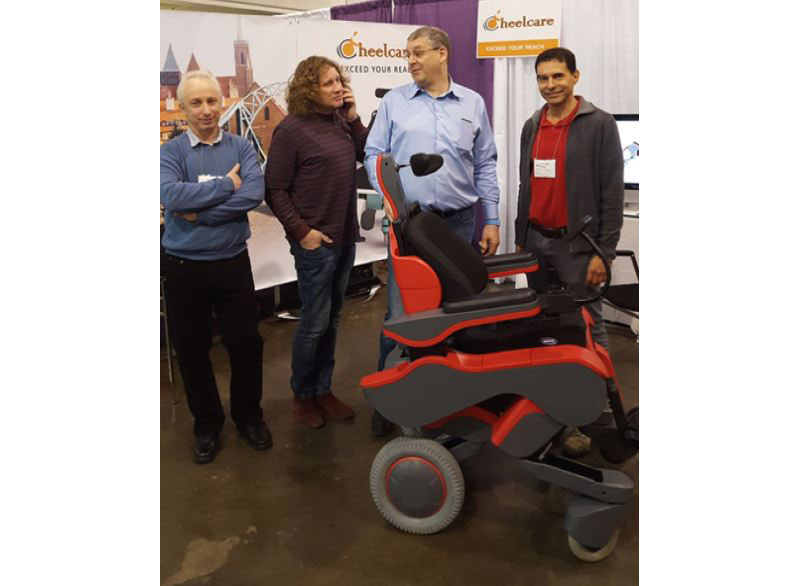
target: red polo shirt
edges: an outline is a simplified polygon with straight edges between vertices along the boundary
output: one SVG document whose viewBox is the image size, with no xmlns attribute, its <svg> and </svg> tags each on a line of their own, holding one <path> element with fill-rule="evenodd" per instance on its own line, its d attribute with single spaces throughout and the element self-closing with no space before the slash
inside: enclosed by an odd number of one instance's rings
<svg viewBox="0 0 800 586">
<path fill-rule="evenodd" d="M 580 104 L 580 98 L 577 98 L 577 104 L 567 117 L 553 124 L 547 120 L 547 105 L 541 114 L 539 126 L 534 142 L 530 161 L 537 159 L 556 159 L 556 178 L 535 177 L 531 172 L 531 200 L 529 214 L 530 220 L 548 228 L 565 228 L 568 223 L 566 185 L 566 150 L 569 127 L 576 115 Z"/>
</svg>

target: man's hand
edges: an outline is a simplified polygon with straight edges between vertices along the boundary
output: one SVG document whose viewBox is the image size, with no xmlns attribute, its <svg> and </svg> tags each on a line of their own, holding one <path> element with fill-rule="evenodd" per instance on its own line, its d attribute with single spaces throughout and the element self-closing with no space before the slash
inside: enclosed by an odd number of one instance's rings
<svg viewBox="0 0 800 586">
<path fill-rule="evenodd" d="M 515 247 L 515 251 L 518 253 L 524 252 L 524 250 L 522 246 L 517 244 Z"/>
<path fill-rule="evenodd" d="M 350 89 L 345 88 L 343 96 L 344 104 L 342 107 L 342 112 L 348 122 L 353 122 L 358 116 L 354 95 Z"/>
<path fill-rule="evenodd" d="M 312 228 L 300 242 L 300 245 L 307 250 L 314 250 L 320 247 L 323 241 L 331 245 L 334 242 L 328 236 L 320 231 L 313 229 Z"/>
<path fill-rule="evenodd" d="M 238 174 L 240 168 L 240 164 L 238 163 L 225 175 L 233 181 L 234 187 L 234 191 L 238 190 L 242 186 L 242 181 Z"/>
<path fill-rule="evenodd" d="M 193 212 L 179 213 L 181 212 L 174 212 L 174 216 L 177 217 L 184 219 L 190 222 L 196 222 L 197 218 L 197 213 Z"/>
<path fill-rule="evenodd" d="M 599 256 L 594 255 L 590 261 L 587 272 L 586 283 L 587 286 L 598 286 L 605 282 L 607 278 L 607 275 L 605 267 Z"/>
<path fill-rule="evenodd" d="M 484 225 L 481 242 L 480 243 L 481 253 L 485 256 L 493 256 L 500 245 L 499 226 L 490 224 Z"/>
</svg>

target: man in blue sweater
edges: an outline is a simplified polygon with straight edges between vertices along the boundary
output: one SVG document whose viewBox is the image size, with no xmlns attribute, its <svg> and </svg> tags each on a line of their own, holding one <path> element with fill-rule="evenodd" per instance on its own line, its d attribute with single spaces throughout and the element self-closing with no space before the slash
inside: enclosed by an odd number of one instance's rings
<svg viewBox="0 0 800 586">
<path fill-rule="evenodd" d="M 264 195 L 263 176 L 253 147 L 241 137 L 223 131 L 218 127 L 223 103 L 219 82 L 207 72 L 193 71 L 184 76 L 177 90 L 178 101 L 187 119 L 189 130 L 160 147 L 160 199 L 165 211 L 165 230 L 162 243 L 166 253 L 164 267 L 166 300 L 174 344 L 189 406 L 195 420 L 193 454 L 196 463 L 212 462 L 217 452 L 224 416 L 209 356 L 212 334 L 212 312 L 216 313 L 222 341 L 228 351 L 231 365 L 230 402 L 231 415 L 240 433 L 253 448 L 261 450 L 271 447 L 272 439 L 263 419 L 260 403 L 262 392 L 262 339 L 258 331 L 258 310 L 246 241 L 250 235 L 247 212 L 260 204 Z"/>
</svg>

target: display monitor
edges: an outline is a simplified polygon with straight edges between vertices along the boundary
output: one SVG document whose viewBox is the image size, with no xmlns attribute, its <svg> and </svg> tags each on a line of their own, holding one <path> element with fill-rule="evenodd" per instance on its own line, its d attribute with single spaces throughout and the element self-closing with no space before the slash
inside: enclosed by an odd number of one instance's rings
<svg viewBox="0 0 800 586">
<path fill-rule="evenodd" d="M 620 137 L 624 163 L 624 185 L 626 189 L 639 190 L 639 114 L 615 114 L 614 117 L 617 122 Z"/>
</svg>

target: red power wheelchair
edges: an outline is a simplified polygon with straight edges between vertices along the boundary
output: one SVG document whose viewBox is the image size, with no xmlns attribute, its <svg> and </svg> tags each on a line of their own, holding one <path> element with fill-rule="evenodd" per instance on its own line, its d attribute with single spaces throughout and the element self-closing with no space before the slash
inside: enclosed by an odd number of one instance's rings
<svg viewBox="0 0 800 586">
<path fill-rule="evenodd" d="M 362 377 L 361 387 L 369 404 L 387 419 L 401 426 L 406 436 L 389 441 L 374 458 L 370 476 L 371 493 L 379 511 L 390 524 L 405 532 L 430 535 L 446 528 L 461 511 L 465 487 L 459 463 L 477 453 L 487 441 L 518 459 L 534 478 L 574 492 L 563 521 L 571 551 L 582 561 L 599 561 L 612 553 L 634 489 L 632 480 L 619 470 L 597 468 L 551 454 L 550 449 L 568 426 L 579 426 L 599 444 L 605 459 L 618 464 L 638 454 L 638 407 L 625 414 L 609 352 L 592 342 L 588 312 L 581 306 L 599 299 L 607 286 L 591 298 L 579 299 L 566 287 L 556 287 L 540 295 L 531 289 L 486 291 L 488 279 L 539 270 L 532 253 L 513 253 L 484 258 L 434 214 L 406 204 L 396 162 L 387 154 L 377 158 L 377 177 L 395 219 L 389 233 L 390 254 L 406 315 L 385 322 L 384 334 L 398 341 L 403 353 L 390 357 L 385 370 Z M 443 162 L 439 155 L 414 154 L 409 164 L 416 176 L 435 172 Z M 610 281 L 610 265 L 584 228 L 592 221 L 587 216 L 580 230 L 565 236 L 569 239 L 584 237 L 604 261 Z M 613 416 L 609 424 L 599 424 L 608 405 Z"/>
</svg>

